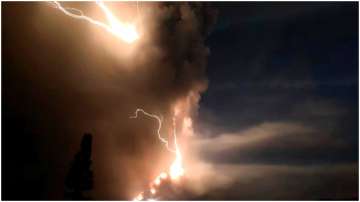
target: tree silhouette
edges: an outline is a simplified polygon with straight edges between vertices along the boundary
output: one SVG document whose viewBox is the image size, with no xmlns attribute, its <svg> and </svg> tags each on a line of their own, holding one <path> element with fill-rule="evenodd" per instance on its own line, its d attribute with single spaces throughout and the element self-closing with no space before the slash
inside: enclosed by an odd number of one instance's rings
<svg viewBox="0 0 360 202">
<path fill-rule="evenodd" d="M 83 192 L 90 191 L 93 187 L 93 173 L 91 169 L 91 162 L 92 164 L 91 158 L 92 136 L 91 134 L 84 134 L 82 139 L 80 151 L 75 155 L 74 159 L 71 164 L 71 166 L 65 180 L 65 199 L 70 200 L 89 200 L 89 197 Z"/>
</svg>

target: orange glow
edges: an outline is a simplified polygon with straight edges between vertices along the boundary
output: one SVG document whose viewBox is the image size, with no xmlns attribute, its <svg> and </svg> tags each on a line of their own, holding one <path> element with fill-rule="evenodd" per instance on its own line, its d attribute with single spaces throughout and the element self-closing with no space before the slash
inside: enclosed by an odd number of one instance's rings
<svg viewBox="0 0 360 202">
<path fill-rule="evenodd" d="M 160 178 L 165 179 L 167 178 L 167 174 L 163 172 L 163 173 L 160 174 Z"/>
<path fill-rule="evenodd" d="M 138 118 L 138 113 L 141 112 L 146 116 L 154 119 L 158 121 L 157 135 L 160 141 L 165 144 L 165 145 L 169 152 L 174 153 L 175 155 L 175 159 L 171 165 L 168 171 L 168 173 L 166 172 L 159 173 L 161 174 L 153 180 L 152 185 L 150 189 L 150 193 L 154 195 L 157 191 L 153 185 L 159 186 L 163 180 L 167 179 L 169 175 L 171 180 L 178 181 L 185 173 L 182 162 L 182 155 L 177 141 L 176 126 L 176 119 L 180 112 L 179 108 L 175 107 L 174 110 L 174 115 L 172 120 L 173 122 L 173 132 L 172 134 L 174 142 L 174 147 L 176 148 L 171 148 L 167 139 L 163 138 L 164 136 L 160 133 L 162 125 L 162 119 L 158 116 L 147 112 L 142 109 L 138 109 L 135 111 L 135 115 L 130 117 L 131 118 Z M 187 126 L 191 127 L 193 125 L 189 124 Z M 134 199 L 139 199 L 139 196 Z M 191 118 L 187 118 L 190 119 L 190 124 L 191 122 Z"/>
<path fill-rule="evenodd" d="M 55 1 L 54 2 L 54 6 L 68 16 L 72 17 L 76 19 L 84 20 L 90 23 L 100 27 L 118 37 L 124 41 L 128 43 L 132 43 L 138 39 L 139 38 L 139 34 L 138 33 L 135 25 L 131 23 L 126 23 L 122 22 L 117 19 L 106 5 L 101 1 L 97 1 L 96 3 L 100 8 L 106 16 L 108 23 L 105 23 L 94 19 L 85 15 L 84 15 L 82 11 L 74 8 L 66 8 L 62 6 L 59 2 Z M 76 11 L 76 14 L 73 12 L 70 11 Z"/>
<path fill-rule="evenodd" d="M 109 23 L 110 27 L 109 31 L 115 35 L 119 37 L 128 43 L 132 43 L 133 42 L 139 38 L 139 34 L 137 33 L 136 28 L 133 24 L 127 23 L 123 23 L 119 21 L 105 5 L 103 2 L 99 1 L 97 3 L 102 10 L 105 14 Z"/>
<path fill-rule="evenodd" d="M 155 185 L 160 185 L 161 181 L 160 178 L 158 178 L 154 181 Z"/>
<path fill-rule="evenodd" d="M 144 199 L 143 194 L 141 193 L 133 200 L 136 201 L 140 201 Z"/>
<path fill-rule="evenodd" d="M 176 158 L 172 165 L 171 164 L 170 171 L 170 178 L 173 180 L 177 180 L 182 176 L 183 176 L 185 171 L 184 170 L 182 164 L 182 157 L 179 149 L 177 147 L 176 152 Z"/>
</svg>

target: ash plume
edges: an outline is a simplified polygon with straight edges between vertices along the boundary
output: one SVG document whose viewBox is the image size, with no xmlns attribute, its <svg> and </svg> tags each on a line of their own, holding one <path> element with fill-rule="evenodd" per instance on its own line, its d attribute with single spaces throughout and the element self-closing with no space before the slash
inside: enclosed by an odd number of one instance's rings
<svg viewBox="0 0 360 202">
<path fill-rule="evenodd" d="M 89 25 L 64 16 L 41 3 L 22 3 L 16 2 L 3 4 L 3 16 L 15 16 L 3 18 L 3 58 L 3 72 L 5 85 L 14 86 L 11 90 L 4 89 L 6 111 L 25 115 L 25 122 L 32 120 L 32 124 L 28 128 L 31 137 L 38 140 L 36 149 L 41 162 L 38 166 L 48 169 L 49 182 L 48 191 L 43 197 L 49 199 L 61 199 L 62 192 L 59 188 L 64 178 L 68 163 L 77 149 L 77 145 L 84 131 L 90 131 L 93 135 L 93 143 L 94 199 L 129 199 L 167 164 L 171 159 L 161 146 L 155 135 L 156 125 L 150 120 L 133 120 L 127 119 L 138 106 L 151 112 L 162 115 L 164 119 L 164 134 L 170 130 L 172 110 L 174 106 L 182 106 L 182 111 L 180 115 L 183 119 L 195 116 L 200 95 L 208 87 L 205 71 L 209 50 L 205 43 L 205 39 L 216 19 L 216 12 L 211 6 L 200 3 L 141 3 L 143 39 L 133 50 L 125 44 L 104 32 Z M 129 3 L 118 3 L 125 5 L 124 14 L 135 14 L 136 7 Z M 80 7 L 89 8 L 89 4 L 71 3 Z M 34 46 L 26 45 L 30 39 Z M 27 32 L 18 32 L 20 28 Z M 112 11 L 116 12 L 115 3 Z M 52 158 L 55 151 L 57 158 Z"/>
</svg>

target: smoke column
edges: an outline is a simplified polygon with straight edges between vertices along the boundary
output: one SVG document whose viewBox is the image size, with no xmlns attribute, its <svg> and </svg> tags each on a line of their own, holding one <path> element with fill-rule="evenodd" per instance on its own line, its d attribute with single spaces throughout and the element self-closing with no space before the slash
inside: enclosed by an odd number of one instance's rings
<svg viewBox="0 0 360 202">
<path fill-rule="evenodd" d="M 205 72 L 209 50 L 205 44 L 205 40 L 215 20 L 216 14 L 212 8 L 201 3 L 190 3 L 182 2 L 170 3 L 138 2 L 142 20 L 141 37 L 132 44 L 127 44 L 105 31 L 85 21 L 72 18 L 44 3 L 10 3 L 2 10 L 7 17 L 14 13 L 20 14 L 4 22 L 3 46 L 9 47 L 4 55 L 4 64 L 13 67 L 5 70 L 7 85 L 23 84 L 21 88 L 14 88 L 10 91 L 4 92 L 9 99 L 7 107 L 12 113 L 24 113 L 32 120 L 31 130 L 36 132 L 38 142 L 37 151 L 49 178 L 49 184 L 44 199 L 62 199 L 62 186 L 67 166 L 77 149 L 83 132 L 93 133 L 93 153 L 94 189 L 91 198 L 105 200 L 131 199 L 141 191 L 166 168 L 173 162 L 174 156 L 168 152 L 156 136 L 157 124 L 153 119 L 128 119 L 138 107 L 152 114 L 162 115 L 163 124 L 161 134 L 172 134 L 173 118 L 175 114 L 177 140 L 185 160 L 191 151 L 187 150 L 188 139 L 194 134 L 193 127 L 201 94 L 208 87 Z M 115 16 L 127 22 L 132 18 L 137 17 L 137 7 L 135 3 L 118 2 L 114 3 L 105 3 Z M 92 3 L 62 3 L 64 7 L 73 7 L 83 11 L 87 14 L 106 23 L 106 16 Z M 13 104 L 12 99 L 21 99 L 27 102 L 20 105 Z M 173 143 L 173 138 L 163 137 Z M 27 46 L 30 39 L 33 45 Z M 20 28 L 28 32 L 19 32 Z M 22 76 L 18 78 L 19 71 Z"/>
</svg>

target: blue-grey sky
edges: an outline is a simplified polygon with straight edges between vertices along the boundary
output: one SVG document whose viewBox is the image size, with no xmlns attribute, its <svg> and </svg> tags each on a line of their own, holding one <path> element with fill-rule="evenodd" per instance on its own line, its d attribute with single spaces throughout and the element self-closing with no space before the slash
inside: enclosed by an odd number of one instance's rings
<svg viewBox="0 0 360 202">
<path fill-rule="evenodd" d="M 214 4 L 220 9 L 216 26 L 206 42 L 210 48 L 207 72 L 209 83 L 208 89 L 202 97 L 200 105 L 200 116 L 201 124 L 198 128 L 207 139 L 201 142 L 203 155 L 210 162 L 239 168 L 240 177 L 230 186 L 238 186 L 239 190 L 236 194 L 229 194 L 230 199 L 324 199 L 357 197 L 358 158 L 358 5 L 352 2 L 340 3 L 336 2 L 328 3 L 283 3 L 238 2 Z M 267 166 L 284 169 L 263 174 Z M 347 168 L 337 172 L 326 172 L 335 169 L 339 165 Z M 280 182 L 272 175 L 276 175 L 278 179 L 285 180 L 288 187 Z M 240 171 L 242 166 L 255 167 L 244 171 Z M 245 186 L 252 187 L 251 190 L 241 191 Z M 257 173 L 260 177 L 252 179 L 251 175 Z M 318 171 L 308 171 L 316 167 L 320 167 Z M 271 191 L 267 191 L 263 186 L 268 186 Z M 305 187 L 314 190 L 309 193 Z M 346 190 L 339 185 L 347 186 Z"/>
</svg>

